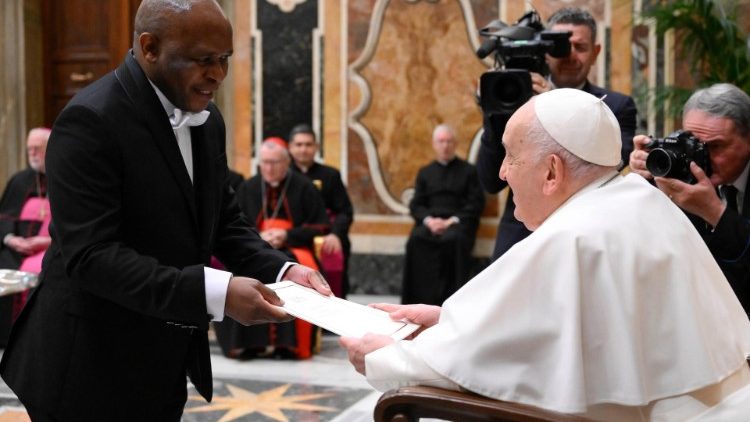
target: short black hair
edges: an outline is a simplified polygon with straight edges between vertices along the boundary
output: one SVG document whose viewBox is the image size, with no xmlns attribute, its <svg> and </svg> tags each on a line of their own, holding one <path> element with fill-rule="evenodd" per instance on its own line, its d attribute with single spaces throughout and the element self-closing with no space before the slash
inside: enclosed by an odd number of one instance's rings
<svg viewBox="0 0 750 422">
<path fill-rule="evenodd" d="M 316 135 L 312 127 L 308 124 L 299 124 L 294 126 L 290 132 L 288 139 L 290 144 L 293 140 L 294 136 L 298 134 L 308 134 L 312 136 L 315 142 L 317 142 Z"/>
<path fill-rule="evenodd" d="M 563 24 L 584 25 L 589 27 L 592 35 L 592 41 L 596 43 L 597 27 L 596 22 L 592 15 L 587 11 L 581 8 L 573 7 L 567 7 L 558 10 L 549 17 L 547 24 L 548 28 L 556 24 Z"/>
</svg>

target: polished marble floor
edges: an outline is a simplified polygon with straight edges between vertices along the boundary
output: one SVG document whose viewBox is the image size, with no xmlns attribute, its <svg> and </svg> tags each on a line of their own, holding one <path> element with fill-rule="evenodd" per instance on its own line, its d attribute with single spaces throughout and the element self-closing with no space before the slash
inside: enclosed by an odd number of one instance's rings
<svg viewBox="0 0 750 422">
<path fill-rule="evenodd" d="M 257 359 L 242 361 L 228 359 L 222 356 L 218 347 L 213 342 L 211 348 L 214 379 L 214 397 L 211 403 L 205 402 L 191 386 L 188 393 L 189 397 L 182 420 L 184 422 L 259 422 L 296 421 L 367 422 L 372 421 L 372 412 L 380 394 L 367 384 L 364 377 L 354 371 L 347 359 L 345 351 L 338 346 L 336 335 L 324 335 L 320 353 L 309 360 L 299 361 L 268 359 Z M 13 393 L 5 384 L 0 383 L 0 422 L 29 421 L 24 410 Z M 348 299 L 361 303 L 380 302 L 396 302 L 399 298 L 391 296 L 352 296 Z"/>
</svg>

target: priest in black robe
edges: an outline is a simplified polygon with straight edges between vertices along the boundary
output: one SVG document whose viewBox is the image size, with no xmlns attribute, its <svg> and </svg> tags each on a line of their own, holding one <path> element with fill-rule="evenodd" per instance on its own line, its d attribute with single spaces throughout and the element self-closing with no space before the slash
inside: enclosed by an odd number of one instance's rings
<svg viewBox="0 0 750 422">
<path fill-rule="evenodd" d="M 24 265 L 24 271 L 40 272 L 40 258 L 49 246 L 51 241 L 45 222 L 49 223 L 49 205 L 46 198 L 45 153 L 50 130 L 46 128 L 35 128 L 28 133 L 26 144 L 29 167 L 14 174 L 8 182 L 0 200 L 0 238 L 3 242 L 0 246 L 0 269 L 19 269 L 29 257 L 33 257 L 37 265 Z M 21 292 L 12 295 L 0 297 L 0 347 L 6 344 L 12 323 L 25 303 L 27 292 Z M 26 214 L 32 214 L 33 218 Z M 45 230 L 41 232 L 44 225 Z"/>
<path fill-rule="evenodd" d="M 353 221 L 353 207 L 340 173 L 336 168 L 316 162 L 315 157 L 319 147 L 314 131 L 308 124 L 301 124 L 294 127 L 290 133 L 289 140 L 289 150 L 293 160 L 293 170 L 306 176 L 311 180 L 320 193 L 322 197 L 331 222 L 331 232 L 323 238 L 320 246 L 322 270 L 333 292 L 339 297 L 345 297 L 349 290 L 348 273 L 348 264 L 351 248 L 349 237 L 349 230 Z"/>
<path fill-rule="evenodd" d="M 315 269 L 319 268 L 313 253 L 313 238 L 329 233 L 330 226 L 322 198 L 313 185 L 306 177 L 290 170 L 291 160 L 285 141 L 279 138 L 269 138 L 263 142 L 259 151 L 260 173 L 241 183 L 237 191 L 237 199 L 244 214 L 260 233 L 261 237 L 277 249 L 283 251 L 302 264 Z M 247 358 L 271 355 L 279 357 L 304 359 L 311 357 L 317 345 L 320 329 L 300 319 L 280 324 L 275 323 L 244 326 L 226 317 L 222 322 L 214 324 L 218 342 L 227 357 Z"/>
<path fill-rule="evenodd" d="M 439 305 L 469 280 L 471 269 L 471 254 L 475 241 L 479 220 L 485 201 L 475 167 L 455 155 L 455 132 L 449 125 L 439 125 L 433 132 L 432 146 L 436 154 L 436 160 L 419 170 L 417 177 L 414 196 L 410 203 L 410 212 L 415 221 L 415 225 L 407 242 L 401 303 L 421 303 Z"/>
</svg>

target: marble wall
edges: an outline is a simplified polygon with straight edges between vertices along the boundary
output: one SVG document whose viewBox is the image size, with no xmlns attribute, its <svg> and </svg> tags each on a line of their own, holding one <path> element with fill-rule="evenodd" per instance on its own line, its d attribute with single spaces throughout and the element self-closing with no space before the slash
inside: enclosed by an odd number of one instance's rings
<svg viewBox="0 0 750 422">
<path fill-rule="evenodd" d="M 493 63 L 479 60 L 475 52 L 481 41 L 477 30 L 496 18 L 512 25 L 530 7 L 526 2 L 489 0 L 255 0 L 249 1 L 223 0 L 235 26 L 235 50 L 224 109 L 230 108 L 228 120 L 232 166 L 247 176 L 254 172 L 252 162 L 255 146 L 267 135 L 285 135 L 294 123 L 305 121 L 312 123 L 322 141 L 321 160 L 340 169 L 355 206 L 355 222 L 351 230 L 354 254 L 402 256 L 407 235 L 413 224 L 407 209 L 417 170 L 431 160 L 430 133 L 436 124 L 449 123 L 458 129 L 458 154 L 474 162 L 481 133 L 481 113 L 474 99 L 478 79 Z M 603 54 L 589 76 L 592 81 L 626 93 L 632 92 L 631 25 L 635 5 L 632 0 L 544 0 L 533 3 L 543 19 L 562 6 L 583 6 L 592 12 L 600 26 L 599 42 L 603 45 Z M 506 194 L 489 196 L 481 221 L 475 255 L 483 258 L 490 254 Z"/>
</svg>

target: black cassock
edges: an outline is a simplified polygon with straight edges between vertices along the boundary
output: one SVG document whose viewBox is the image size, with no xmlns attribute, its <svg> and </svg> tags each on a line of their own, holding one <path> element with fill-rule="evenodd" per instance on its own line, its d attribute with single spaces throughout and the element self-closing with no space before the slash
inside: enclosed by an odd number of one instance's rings
<svg viewBox="0 0 750 422">
<path fill-rule="evenodd" d="M 294 170 L 307 176 L 319 190 L 329 214 L 331 221 L 331 232 L 341 240 L 344 258 L 344 264 L 342 282 L 342 291 L 340 297 L 345 297 L 349 290 L 348 273 L 348 264 L 351 248 L 348 233 L 353 220 L 353 207 L 343 182 L 339 171 L 332 167 L 317 163 L 313 163 L 306 173 L 294 165 Z"/>
<path fill-rule="evenodd" d="M 262 181 L 261 176 L 257 175 L 242 183 L 237 190 L 237 199 L 243 212 L 251 224 L 260 229 L 264 221 L 272 218 L 286 220 L 290 220 L 292 227 L 287 232 L 287 246 L 312 250 L 314 236 L 327 234 L 330 229 L 323 200 L 314 185 L 305 177 L 290 171 L 287 176 L 277 187 L 273 187 Z M 305 358 L 310 356 L 317 339 L 317 329 L 304 321 L 296 320 L 279 324 L 262 324 L 250 326 L 244 326 L 226 316 L 223 321 L 214 324 L 218 342 L 225 354 L 234 349 L 243 349 L 249 352 L 245 355 L 250 358 L 257 352 L 262 352 L 268 346 L 274 346 L 279 356 Z M 266 195 L 266 209 L 264 214 L 262 196 L 263 191 Z M 294 261 L 295 257 L 289 249 L 283 250 Z"/>
<path fill-rule="evenodd" d="M 402 295 L 402 303 L 422 303 L 439 305 L 469 280 L 471 266 L 471 254 L 475 241 L 480 216 L 484 206 L 484 195 L 479 184 L 476 167 L 456 157 L 445 165 L 435 161 L 419 170 L 417 177 L 414 196 L 410 204 L 410 212 L 416 222 L 406 246 L 406 254 Z M 460 222 L 452 225 L 441 235 L 435 235 L 422 223 L 427 216 L 446 218 L 458 217 Z"/>
<path fill-rule="evenodd" d="M 15 174 L 8 182 L 0 200 L 0 240 L 4 239 L 6 235 L 11 234 L 17 236 L 29 237 L 38 234 L 42 222 L 32 221 L 20 221 L 19 217 L 27 199 L 36 196 L 46 197 L 46 182 L 44 174 L 39 174 L 40 178 L 36 178 L 38 173 L 30 167 Z M 13 309 L 22 306 L 26 295 L 19 293 L 13 295 L 0 297 L 0 346 L 4 346 L 7 341 L 14 314 Z M 23 260 L 24 256 L 9 248 L 0 241 L 0 269 L 18 269 Z"/>
</svg>

